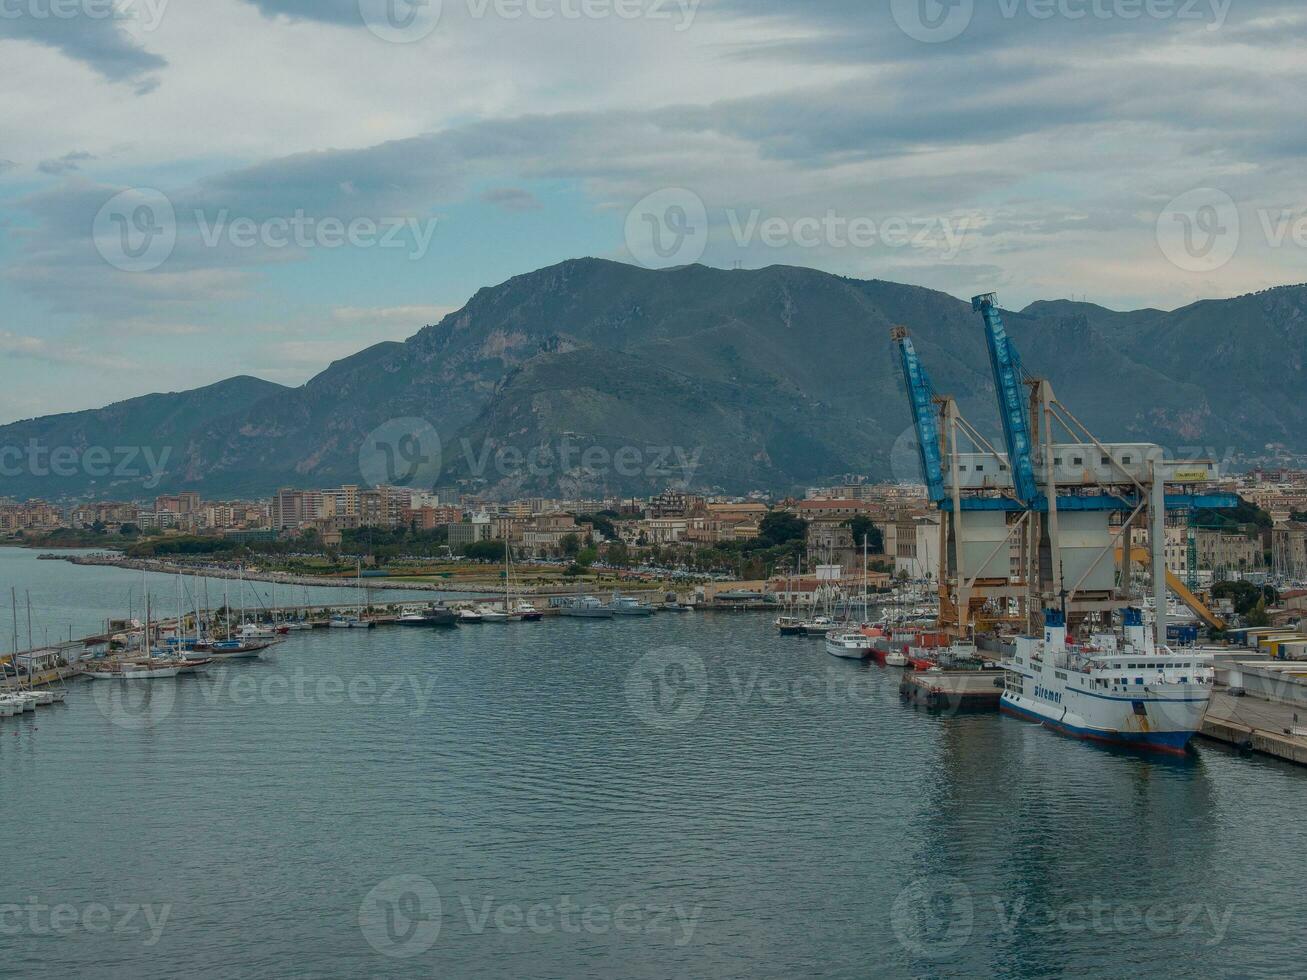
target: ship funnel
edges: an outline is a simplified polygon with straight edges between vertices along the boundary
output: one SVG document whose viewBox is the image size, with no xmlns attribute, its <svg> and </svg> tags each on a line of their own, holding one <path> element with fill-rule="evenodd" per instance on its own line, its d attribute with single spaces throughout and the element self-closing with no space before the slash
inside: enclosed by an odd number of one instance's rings
<svg viewBox="0 0 1307 980">
<path fill-rule="evenodd" d="M 1127 645 L 1132 646 L 1136 652 L 1144 652 L 1147 648 L 1147 641 L 1142 610 L 1134 607 L 1127 607 L 1123 611 L 1124 637 Z"/>
<path fill-rule="evenodd" d="M 1044 641 L 1046 651 L 1057 651 L 1064 650 L 1066 645 L 1067 632 L 1065 614 L 1059 610 L 1047 609 L 1045 613 L 1045 626 Z"/>
</svg>

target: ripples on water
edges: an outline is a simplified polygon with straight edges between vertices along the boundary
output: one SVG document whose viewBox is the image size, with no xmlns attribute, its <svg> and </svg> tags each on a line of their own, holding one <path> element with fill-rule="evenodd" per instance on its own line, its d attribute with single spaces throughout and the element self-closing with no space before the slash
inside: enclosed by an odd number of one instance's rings
<svg viewBox="0 0 1307 980">
<path fill-rule="evenodd" d="M 157 946 L 146 932 L 0 935 L 0 968 L 29 975 L 722 977 L 1292 975 L 1303 954 L 1295 910 L 1307 862 L 1301 845 L 1303 773 L 1204 745 L 1193 759 L 1171 763 L 1084 745 L 996 715 L 939 717 L 901 706 L 891 672 L 833 660 L 814 641 L 776 637 L 763 616 L 698 614 L 633 621 L 485 625 L 438 633 L 386 629 L 293 635 L 270 661 L 227 666 L 151 693 L 152 727 L 116 725 L 114 694 L 77 684 L 65 708 L 0 721 L 3 901 L 171 905 Z M 412 959 L 384 957 L 366 939 L 396 948 L 359 909 L 374 885 L 401 874 L 427 878 L 440 892 L 439 935 Z M 702 663 L 708 685 L 680 703 L 703 707 L 682 724 L 651 728 L 648 701 L 627 686 L 648 652 L 687 649 Z M 1206 916 L 1176 931 L 1200 905 L 1233 918 L 1217 930 Z M 623 933 L 601 913 L 626 905 Z M 536 932 L 514 916 L 536 905 Z M 370 682 L 343 703 L 337 686 Z M 592 913 L 559 919 L 560 903 Z"/>
</svg>

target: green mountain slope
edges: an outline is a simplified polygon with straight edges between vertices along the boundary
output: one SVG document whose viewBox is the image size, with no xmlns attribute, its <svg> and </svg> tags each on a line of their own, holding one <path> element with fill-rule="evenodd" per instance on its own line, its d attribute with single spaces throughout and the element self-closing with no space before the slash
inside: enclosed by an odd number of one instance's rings
<svg viewBox="0 0 1307 980">
<path fill-rule="evenodd" d="M 160 489 L 195 489 L 208 496 L 269 493 L 278 487 L 367 482 L 358 454 L 368 435 L 397 419 L 421 419 L 438 431 L 444 450 L 440 481 L 500 495 L 569 492 L 644 493 L 684 480 L 699 488 L 788 490 L 851 472 L 911 479 L 911 456 L 902 452 L 910 421 L 889 328 L 908 325 L 939 391 L 951 392 L 982 431 L 998 432 L 981 322 L 965 301 L 933 290 L 876 280 L 860 281 L 793 267 L 725 271 L 696 266 L 658 272 L 596 259 L 580 258 L 479 290 L 465 307 L 401 343 L 382 343 L 334 364 L 301 388 L 288 389 L 243 378 L 196 392 L 137 399 L 96 412 L 0 427 L 0 448 L 35 439 L 77 445 L 138 443 L 172 450 Z M 1307 341 L 1307 286 L 1293 286 L 1177 310 L 1118 313 L 1085 303 L 1042 301 L 1007 317 L 1028 371 L 1050 377 L 1062 399 L 1103 439 L 1154 440 L 1175 449 L 1256 450 L 1267 442 L 1307 445 L 1307 400 L 1301 396 Z M 74 478 L 7 480 L 3 493 L 14 496 L 132 496 L 132 481 Z"/>
</svg>

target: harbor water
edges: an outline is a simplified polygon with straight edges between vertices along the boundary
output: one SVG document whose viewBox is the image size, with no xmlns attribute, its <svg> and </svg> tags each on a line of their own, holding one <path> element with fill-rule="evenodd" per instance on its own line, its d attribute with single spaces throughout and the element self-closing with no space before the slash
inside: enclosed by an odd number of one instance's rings
<svg viewBox="0 0 1307 980">
<path fill-rule="evenodd" d="M 34 977 L 799 977 L 1296 976 L 1307 947 L 1296 926 L 1307 860 L 1300 829 L 1307 815 L 1307 773 L 1201 742 L 1190 758 L 1170 761 L 1078 743 L 994 714 L 936 715 L 900 704 L 896 671 L 830 658 L 819 641 L 779 637 L 762 614 L 692 613 L 623 620 L 576 620 L 426 629 L 323 630 L 292 635 L 265 660 L 214 667 L 205 675 L 147 684 L 74 683 L 63 706 L 0 720 L 0 973 Z M 41 562 L 43 580 L 11 582 L 53 607 L 56 595 L 85 597 L 90 623 L 120 610 L 132 573 Z M 92 597 L 85 571 L 110 585 Z"/>
</svg>

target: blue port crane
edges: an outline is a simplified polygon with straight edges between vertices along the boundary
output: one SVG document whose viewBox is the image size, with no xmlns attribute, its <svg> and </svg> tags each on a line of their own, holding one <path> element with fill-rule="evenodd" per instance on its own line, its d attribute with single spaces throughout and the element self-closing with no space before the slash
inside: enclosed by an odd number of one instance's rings
<svg viewBox="0 0 1307 980">
<path fill-rule="evenodd" d="M 945 487 L 940 433 L 935 405 L 935 393 L 929 377 L 916 352 L 906 328 L 894 327 L 890 335 L 899 348 L 901 366 L 908 394 L 917 439 L 919 458 L 930 501 L 938 505 L 944 505 L 947 496 Z"/>
<path fill-rule="evenodd" d="M 973 309 L 983 315 L 988 349 L 995 383 L 1014 491 L 1019 502 L 1032 510 L 1039 507 L 1041 495 L 1036 480 L 1032 455 L 1032 435 L 1023 383 L 1023 372 L 1019 355 L 1006 332 L 995 293 L 988 293 L 973 298 Z"/>
</svg>

